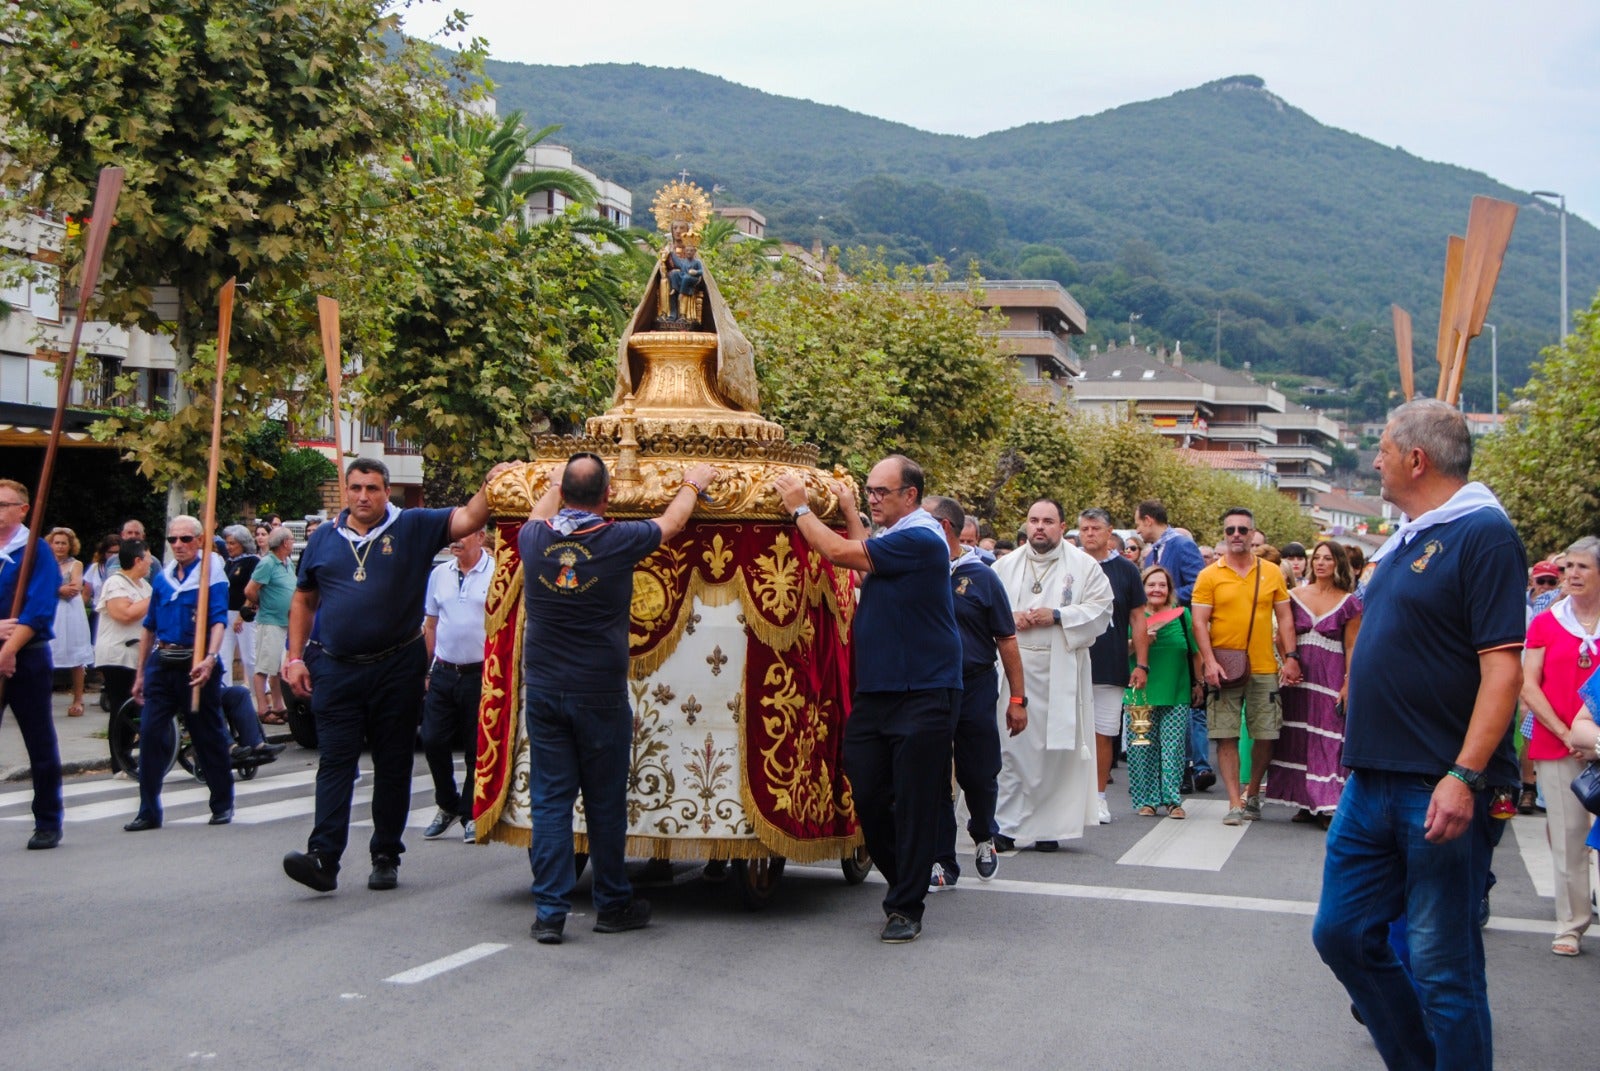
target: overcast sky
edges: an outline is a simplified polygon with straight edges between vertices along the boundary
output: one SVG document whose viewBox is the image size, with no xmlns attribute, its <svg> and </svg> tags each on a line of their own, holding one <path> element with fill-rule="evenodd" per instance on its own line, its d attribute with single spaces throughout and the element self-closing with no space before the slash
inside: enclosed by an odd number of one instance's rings
<svg viewBox="0 0 1600 1071">
<path fill-rule="evenodd" d="M 487 39 L 495 59 L 561 65 L 619 61 L 693 68 L 768 92 L 832 104 L 936 132 L 975 135 L 1031 122 L 1066 119 L 1165 95 L 1231 74 L 1259 74 L 1273 92 L 1320 121 L 1435 160 L 1480 170 L 1517 188 L 1559 191 L 1573 213 L 1600 223 L 1600 4 L 1592 0 L 1347 0 L 1337 3 L 1290 0 L 1015 0 L 885 0 L 780 4 L 758 2 L 606 0 L 552 7 L 519 0 L 448 0 L 469 13 L 471 31 Z M 437 7 L 413 17 L 407 28 L 425 33 Z"/>
</svg>

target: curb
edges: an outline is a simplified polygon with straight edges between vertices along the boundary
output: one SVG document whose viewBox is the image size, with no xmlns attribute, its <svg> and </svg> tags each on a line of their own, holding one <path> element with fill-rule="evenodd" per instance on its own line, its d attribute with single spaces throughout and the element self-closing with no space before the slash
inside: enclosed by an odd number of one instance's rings
<svg viewBox="0 0 1600 1071">
<path fill-rule="evenodd" d="M 111 768 L 109 754 L 101 758 L 66 762 L 62 763 L 62 777 L 109 772 Z M 8 783 L 31 780 L 31 766 L 20 766 L 12 768 L 0 770 L 0 783 Z M 268 743 L 294 744 L 293 737 L 287 733 L 264 735 Z"/>
</svg>

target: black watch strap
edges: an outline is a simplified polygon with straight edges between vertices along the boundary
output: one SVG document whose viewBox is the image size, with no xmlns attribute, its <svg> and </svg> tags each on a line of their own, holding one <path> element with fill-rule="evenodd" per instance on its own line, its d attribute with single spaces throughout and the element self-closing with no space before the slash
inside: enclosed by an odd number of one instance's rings
<svg viewBox="0 0 1600 1071">
<path fill-rule="evenodd" d="M 1458 763 L 1451 766 L 1447 772 L 1448 776 L 1452 776 L 1463 782 L 1474 792 L 1482 791 L 1488 787 L 1487 775 L 1482 771 L 1473 770 Z"/>
</svg>

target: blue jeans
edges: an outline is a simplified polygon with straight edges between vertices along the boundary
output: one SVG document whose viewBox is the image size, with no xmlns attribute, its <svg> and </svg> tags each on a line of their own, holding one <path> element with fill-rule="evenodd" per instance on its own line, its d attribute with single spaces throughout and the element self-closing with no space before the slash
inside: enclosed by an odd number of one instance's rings
<svg viewBox="0 0 1600 1071">
<path fill-rule="evenodd" d="M 1423 823 L 1436 781 L 1414 774 L 1356 770 L 1349 777 L 1327 839 L 1322 894 L 1312 934 L 1318 952 L 1347 990 L 1388 1068 L 1408 1071 L 1437 1068 L 1470 1071 L 1492 1067 L 1492 1036 L 1484 957 L 1478 914 L 1491 854 L 1487 793 L 1479 794 L 1474 822 L 1464 834 L 1441 845 L 1425 841 Z M 1412 977 L 1408 976 L 1388 940 L 1390 923 L 1404 914 L 1407 920 Z"/>
<path fill-rule="evenodd" d="M 571 906 L 569 898 L 576 881 L 574 863 L 573 806 L 582 791 L 596 913 L 624 908 L 632 901 L 632 888 L 625 871 L 626 802 L 632 754 L 633 718 L 626 692 L 582 693 L 539 690 L 530 685 L 525 692 L 525 715 L 530 754 L 530 805 L 532 833 L 529 853 L 538 918 L 547 920 L 567 915 Z"/>
<path fill-rule="evenodd" d="M 1188 731 L 1188 762 L 1193 771 L 1211 771 L 1206 707 L 1203 705 L 1190 708 Z"/>
</svg>

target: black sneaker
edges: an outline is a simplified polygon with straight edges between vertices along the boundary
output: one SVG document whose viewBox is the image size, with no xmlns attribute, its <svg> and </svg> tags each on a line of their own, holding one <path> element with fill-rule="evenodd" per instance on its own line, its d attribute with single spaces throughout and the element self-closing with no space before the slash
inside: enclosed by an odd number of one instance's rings
<svg viewBox="0 0 1600 1071">
<path fill-rule="evenodd" d="M 372 870 L 369 876 L 368 885 L 369 890 L 384 891 L 395 889 L 398 884 L 398 859 L 388 856 L 374 856 Z"/>
<path fill-rule="evenodd" d="M 566 915 L 562 914 L 548 919 L 536 919 L 531 928 L 531 935 L 537 943 L 550 945 L 557 945 L 562 943 Z"/>
<path fill-rule="evenodd" d="M 997 833 L 992 837 L 992 843 L 997 853 L 1008 853 L 1016 851 L 1016 845 L 1013 838 Z"/>
<path fill-rule="evenodd" d="M 880 933 L 880 940 L 884 943 L 908 943 L 915 940 L 920 934 L 922 928 L 921 923 L 896 912 L 889 915 Z"/>
<path fill-rule="evenodd" d="M 625 907 L 600 912 L 593 928 L 596 933 L 618 933 L 643 928 L 649 925 L 651 914 L 650 901 L 636 897 Z"/>
<path fill-rule="evenodd" d="M 424 832 L 423 837 L 431 840 L 441 837 L 456 821 L 458 816 L 441 808 L 436 811 L 435 816 Z"/>
<path fill-rule="evenodd" d="M 1194 791 L 1199 792 L 1205 792 L 1210 790 L 1217 782 L 1216 774 L 1211 769 L 1201 769 L 1196 772 L 1194 778 Z"/>
<path fill-rule="evenodd" d="M 294 880 L 319 892 L 332 892 L 337 886 L 338 864 L 317 852 L 303 853 L 296 851 L 284 855 L 283 866 L 285 873 Z"/>
<path fill-rule="evenodd" d="M 981 881 L 987 882 L 995 876 L 998 866 L 997 850 L 993 839 L 977 844 L 976 849 L 975 869 Z"/>
</svg>

